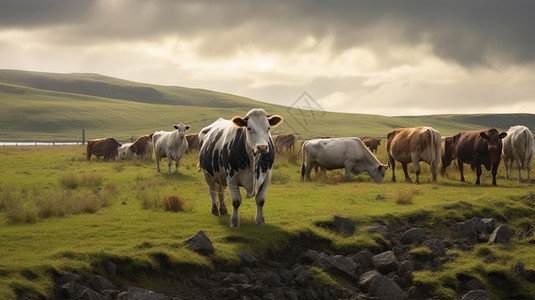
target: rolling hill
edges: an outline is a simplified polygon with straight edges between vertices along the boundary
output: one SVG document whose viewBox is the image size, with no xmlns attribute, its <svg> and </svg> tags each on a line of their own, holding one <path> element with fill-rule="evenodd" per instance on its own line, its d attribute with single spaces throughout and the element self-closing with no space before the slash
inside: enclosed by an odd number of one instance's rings
<svg viewBox="0 0 535 300">
<path fill-rule="evenodd" d="M 535 129 L 535 114 L 430 115 L 426 116 L 392 117 L 373 115 L 338 113 L 306 110 L 298 106 L 288 107 L 262 102 L 239 96 L 207 90 L 173 86 L 164 86 L 141 83 L 95 74 L 66 74 L 48 73 L 13 70 L 0 70 L 0 141 L 80 141 L 84 129 L 86 133 L 86 140 L 111 135 L 122 141 L 158 130 L 170 130 L 173 124 L 182 122 L 192 126 L 191 132 L 196 132 L 219 117 L 230 118 L 235 115 L 243 115 L 251 108 L 260 107 L 272 114 L 279 114 L 285 118 L 285 122 L 273 130 L 273 134 L 284 132 L 294 132 L 304 139 L 326 135 L 367 137 L 371 136 L 382 137 L 395 127 L 432 126 L 444 135 L 450 135 L 462 130 L 493 127 L 505 130 L 511 126 L 522 124 Z"/>
</svg>

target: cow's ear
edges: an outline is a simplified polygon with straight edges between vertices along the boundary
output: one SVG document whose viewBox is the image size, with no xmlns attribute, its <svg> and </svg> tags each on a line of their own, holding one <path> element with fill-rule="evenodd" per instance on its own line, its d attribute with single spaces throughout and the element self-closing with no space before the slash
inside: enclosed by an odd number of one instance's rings
<svg viewBox="0 0 535 300">
<path fill-rule="evenodd" d="M 176 124 L 172 126 L 176 129 L 178 129 L 178 125 L 177 126 Z"/>
<path fill-rule="evenodd" d="M 383 168 L 385 171 L 388 169 L 388 165 L 379 165 L 378 168 L 380 172 Z"/>
<path fill-rule="evenodd" d="M 501 134 L 500 132 L 499 138 L 502 139 L 506 137 L 507 135 L 507 133 L 506 132 L 502 132 Z"/>
<path fill-rule="evenodd" d="M 281 116 L 277 115 L 272 115 L 274 116 L 270 116 L 268 120 L 270 125 L 271 126 L 273 127 L 279 125 L 283 120 L 283 118 Z"/>
<path fill-rule="evenodd" d="M 488 137 L 486 133 L 482 132 L 481 131 L 480 135 L 483 139 L 487 139 L 487 137 Z"/>
<path fill-rule="evenodd" d="M 190 125 L 185 125 L 185 130 L 187 130 L 191 128 Z"/>
<path fill-rule="evenodd" d="M 246 127 L 247 125 L 247 120 L 239 116 L 234 116 L 236 117 L 232 118 L 232 122 L 238 127 Z"/>
</svg>

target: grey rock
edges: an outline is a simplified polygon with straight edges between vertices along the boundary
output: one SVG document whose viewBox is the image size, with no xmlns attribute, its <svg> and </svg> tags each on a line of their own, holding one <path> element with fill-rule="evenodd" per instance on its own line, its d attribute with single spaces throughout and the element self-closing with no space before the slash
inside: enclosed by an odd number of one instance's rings
<svg viewBox="0 0 535 300">
<path fill-rule="evenodd" d="M 372 260 L 376 269 L 382 274 L 387 274 L 389 273 L 397 270 L 399 263 L 398 259 L 397 259 L 392 251 L 388 251 L 372 256 Z"/>
<path fill-rule="evenodd" d="M 205 235 L 203 231 L 199 231 L 197 234 L 187 239 L 185 242 L 186 243 L 188 248 L 193 251 L 203 255 L 208 255 L 214 253 L 215 250 L 212 243 L 209 238 Z"/>
<path fill-rule="evenodd" d="M 406 298 L 401 288 L 392 280 L 384 276 L 380 275 L 375 277 L 374 278 L 371 283 L 369 290 L 370 295 L 376 299 L 385 300 L 402 300 Z"/>
<path fill-rule="evenodd" d="M 426 236 L 425 230 L 421 228 L 412 228 L 408 230 L 401 236 L 400 241 L 401 243 L 406 245 L 413 244 L 417 244 L 422 243 L 425 238 L 425 234 Z"/>
<path fill-rule="evenodd" d="M 334 216 L 334 225 L 335 231 L 339 234 L 346 236 L 349 236 L 354 234 L 356 229 L 356 225 L 355 221 L 345 218 L 337 216 Z"/>
<path fill-rule="evenodd" d="M 483 290 L 472 290 L 462 296 L 461 300 L 491 300 L 491 299 L 487 292 Z"/>
<path fill-rule="evenodd" d="M 489 243 L 505 243 L 509 241 L 514 234 L 514 230 L 513 232 L 506 224 L 502 224 L 497 228 L 493 231 L 489 239 Z"/>
</svg>

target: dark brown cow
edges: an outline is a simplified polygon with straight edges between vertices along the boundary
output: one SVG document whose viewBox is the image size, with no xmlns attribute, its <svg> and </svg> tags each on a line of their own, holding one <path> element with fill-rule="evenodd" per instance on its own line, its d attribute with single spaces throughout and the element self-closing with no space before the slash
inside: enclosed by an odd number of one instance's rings
<svg viewBox="0 0 535 300">
<path fill-rule="evenodd" d="M 190 134 L 186 135 L 186 138 L 188 142 L 188 148 L 186 152 L 187 153 L 191 153 L 195 152 L 199 150 L 199 146 L 198 133 L 194 133 L 196 134 Z"/>
<path fill-rule="evenodd" d="M 469 131 L 460 132 L 452 138 L 455 145 L 455 152 L 461 177 L 461 182 L 465 181 L 463 170 L 463 163 L 468 163 L 475 167 L 476 169 L 477 178 L 475 184 L 480 186 L 480 177 L 482 172 L 481 165 L 485 165 L 486 169 L 492 172 L 492 185 L 496 186 L 496 175 L 501 160 L 502 148 L 502 139 L 508 135 L 505 132 L 499 133 L 497 129 L 493 128 L 489 129 Z"/>
<path fill-rule="evenodd" d="M 453 136 L 449 136 L 447 137 L 442 137 L 441 144 L 442 153 L 441 154 L 441 160 L 442 164 L 441 169 L 441 175 L 445 177 L 446 169 L 451 163 L 455 158 Z"/>
<path fill-rule="evenodd" d="M 281 153 L 285 151 L 289 151 L 287 152 L 292 153 L 294 152 L 294 147 L 296 140 L 296 136 L 293 134 L 289 133 L 287 134 L 281 134 L 273 136 L 273 141 L 277 152 Z"/>
<path fill-rule="evenodd" d="M 151 135 L 146 135 L 138 137 L 134 143 L 129 147 L 131 152 L 135 153 L 136 155 L 142 159 L 148 160 L 152 160 L 153 147 L 152 138 L 153 134 L 149 134 Z"/>
<path fill-rule="evenodd" d="M 363 142 L 370 150 L 373 153 L 377 153 L 377 149 L 380 144 L 381 140 L 382 139 L 372 138 L 367 138 L 369 139 L 364 139 Z"/>
<path fill-rule="evenodd" d="M 122 145 L 118 141 L 110 137 L 108 138 L 95 139 L 87 143 L 87 150 L 86 154 L 87 160 L 90 160 L 91 156 L 94 155 L 96 156 L 98 161 L 100 156 L 103 156 L 105 161 L 115 158 L 118 154 L 118 148 Z"/>
</svg>

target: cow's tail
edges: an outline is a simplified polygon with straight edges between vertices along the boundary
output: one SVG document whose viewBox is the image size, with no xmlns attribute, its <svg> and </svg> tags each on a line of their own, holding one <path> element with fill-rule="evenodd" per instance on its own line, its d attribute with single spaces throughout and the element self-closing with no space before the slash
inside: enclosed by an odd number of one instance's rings
<svg viewBox="0 0 535 300">
<path fill-rule="evenodd" d="M 432 163 L 437 169 L 438 170 L 439 161 L 441 157 L 441 152 L 442 150 L 440 137 L 438 141 L 436 139 L 436 133 L 438 132 L 431 128 L 429 129 L 430 133 L 431 137 L 430 136 L 431 141 L 432 149 L 431 159 Z"/>
<path fill-rule="evenodd" d="M 302 157 L 301 174 L 301 182 L 304 182 L 305 180 L 306 162 L 306 151 L 305 147 L 307 143 L 306 140 L 302 145 L 301 149 L 300 149 L 296 155 L 297 156 L 301 151 L 302 153 Z"/>
<path fill-rule="evenodd" d="M 522 163 L 522 168 L 527 168 L 528 164 L 532 162 L 530 162 L 530 156 L 532 159 L 533 153 L 535 150 L 534 144 L 534 140 L 533 136 L 529 130 L 523 130 L 523 134 L 527 135 L 525 136 L 527 142 L 526 142 L 524 151 L 525 155 L 524 160 Z"/>
<path fill-rule="evenodd" d="M 86 152 L 86 159 L 89 161 L 92 154 L 91 151 L 92 153 L 91 146 L 91 141 L 89 141 L 87 145 Z"/>
</svg>

